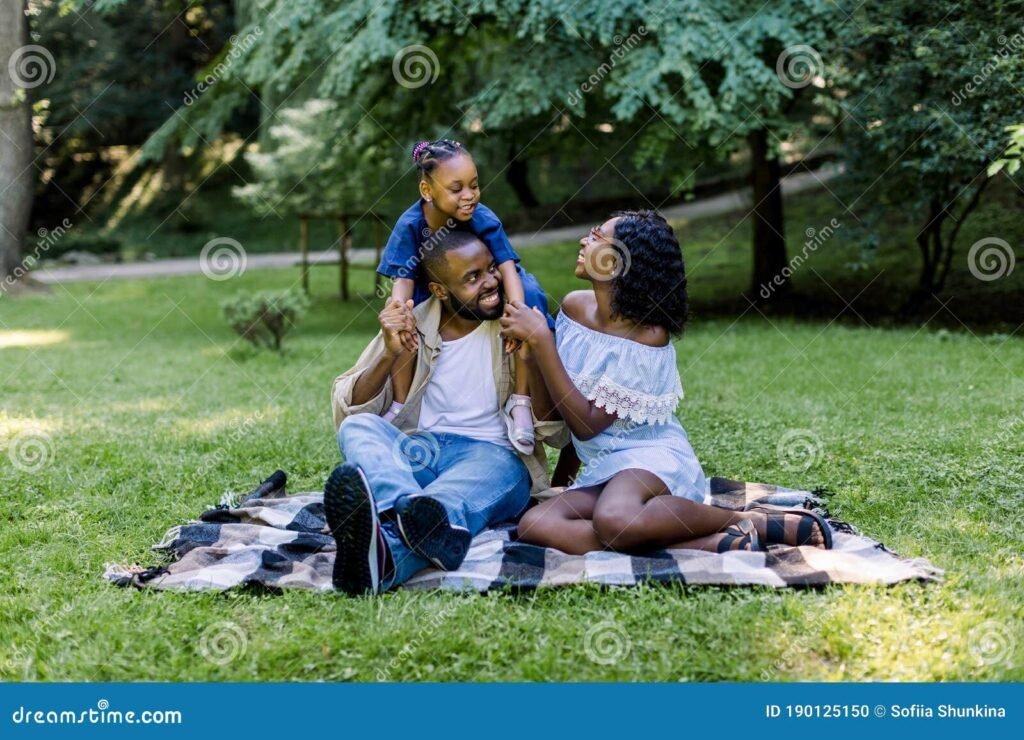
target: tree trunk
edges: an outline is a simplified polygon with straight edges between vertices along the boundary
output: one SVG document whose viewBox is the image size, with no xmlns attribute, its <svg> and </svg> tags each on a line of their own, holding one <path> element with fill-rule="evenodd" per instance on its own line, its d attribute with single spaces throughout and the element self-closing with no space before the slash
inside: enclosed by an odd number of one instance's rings
<svg viewBox="0 0 1024 740">
<path fill-rule="evenodd" d="M 535 207 L 540 204 L 528 181 L 528 160 L 516 158 L 516 151 L 513 145 L 509 153 L 509 162 L 506 172 L 506 180 L 515 193 L 521 205 L 526 208 Z"/>
<path fill-rule="evenodd" d="M 0 280 L 11 275 L 20 262 L 32 205 L 34 178 L 30 99 L 26 90 L 16 86 L 5 68 L 0 75 Z M 28 23 L 25 0 L 0 0 L 0 60 L 9 60 L 16 50 L 28 43 Z"/>
<path fill-rule="evenodd" d="M 754 206 L 753 217 L 753 264 L 750 294 L 753 300 L 767 301 L 791 289 L 788 276 L 784 224 L 784 216 L 781 186 L 780 164 L 776 156 L 769 159 L 768 133 L 766 129 L 758 129 L 747 134 L 751 155 L 751 179 Z"/>
<path fill-rule="evenodd" d="M 928 219 L 925 226 L 916 238 L 922 258 L 922 263 L 917 286 L 904 309 L 905 312 L 911 312 L 919 307 L 932 296 L 936 287 L 936 279 L 940 266 L 940 259 L 943 251 L 942 238 L 942 228 L 946 215 L 941 203 L 934 199 L 929 202 Z"/>
</svg>

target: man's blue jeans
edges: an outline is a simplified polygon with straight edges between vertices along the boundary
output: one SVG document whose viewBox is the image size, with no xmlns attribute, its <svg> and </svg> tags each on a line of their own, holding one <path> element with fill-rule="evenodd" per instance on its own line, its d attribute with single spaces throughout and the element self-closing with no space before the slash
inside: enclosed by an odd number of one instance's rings
<svg viewBox="0 0 1024 740">
<path fill-rule="evenodd" d="M 514 519 L 523 512 L 529 500 L 530 480 L 526 466 L 512 450 L 490 443 L 455 434 L 422 432 L 407 435 L 379 416 L 363 413 L 347 417 L 338 430 L 338 442 L 345 461 L 360 466 L 368 480 L 379 514 L 386 513 L 400 496 L 411 494 L 427 494 L 445 506 L 451 524 L 465 528 L 473 535 L 492 525 Z M 381 585 L 386 589 L 402 583 L 432 564 L 411 551 L 402 540 L 393 521 L 384 519 L 381 524 L 395 567 L 394 575 Z"/>
</svg>

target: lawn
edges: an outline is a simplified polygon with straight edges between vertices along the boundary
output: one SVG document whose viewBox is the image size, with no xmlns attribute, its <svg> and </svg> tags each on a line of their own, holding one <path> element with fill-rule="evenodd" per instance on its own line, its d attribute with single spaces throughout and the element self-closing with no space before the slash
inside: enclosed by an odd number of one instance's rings
<svg viewBox="0 0 1024 740">
<path fill-rule="evenodd" d="M 315 271 L 313 308 L 280 355 L 254 352 L 238 343 L 218 317 L 218 301 L 235 290 L 294 286 L 297 271 L 251 272 L 223 284 L 197 277 L 57 286 L 52 295 L 0 300 L 0 434 L 3 519 L 0 534 L 0 680 L 861 680 L 1024 680 L 1024 420 L 1024 340 L 1008 326 L 967 328 L 940 306 L 934 320 L 879 328 L 849 311 L 830 324 L 829 284 L 849 298 L 880 269 L 887 294 L 912 279 L 913 253 L 883 251 L 868 273 L 847 271 L 848 252 L 824 247 L 796 276 L 797 287 L 819 302 L 821 316 L 786 317 L 745 310 L 739 319 L 722 314 L 718 300 L 744 284 L 748 230 L 718 219 L 685 229 L 695 317 L 677 351 L 687 397 L 679 412 L 708 474 L 805 487 L 828 486 L 832 510 L 904 556 L 925 557 L 947 572 L 943 584 L 791 591 L 650 586 L 632 589 L 565 588 L 522 595 L 389 594 L 375 600 L 295 593 L 176 594 L 119 589 L 100 578 L 105 562 L 157 562 L 149 548 L 169 526 L 194 517 L 228 490 L 247 490 L 279 466 L 289 474 L 291 491 L 316 490 L 339 459 L 327 399 L 332 378 L 351 364 L 375 330 L 375 308 L 359 298 L 345 305 L 333 297 L 334 271 Z M 554 298 L 571 289 L 572 244 L 524 255 Z M 818 441 L 818 456 L 806 471 L 780 465 L 778 441 L 796 429 Z M 5 450 L 28 432 L 43 443 L 44 460 L 15 468 Z M 794 239 L 830 213 L 829 201 L 819 196 L 789 219 Z M 979 213 L 978 229 L 1009 228 L 1013 214 Z M 964 306 L 979 292 L 959 269 L 953 283 Z M 608 663 L 593 647 L 603 639 L 615 643 L 617 660 Z M 1020 269 L 997 288 L 1019 296 Z M 369 274 L 357 275 L 369 293 Z"/>
</svg>

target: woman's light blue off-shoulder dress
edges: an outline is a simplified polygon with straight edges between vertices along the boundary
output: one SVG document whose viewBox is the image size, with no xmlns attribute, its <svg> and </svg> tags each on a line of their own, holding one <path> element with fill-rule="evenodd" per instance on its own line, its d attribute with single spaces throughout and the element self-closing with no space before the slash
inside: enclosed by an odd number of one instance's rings
<svg viewBox="0 0 1024 740">
<path fill-rule="evenodd" d="M 582 465 L 572 489 L 603 484 L 624 469 L 641 469 L 656 473 L 672 494 L 702 503 L 710 503 L 704 474 L 685 431 L 675 415 L 675 410 L 683 395 L 674 346 L 654 347 L 590 329 L 567 316 L 564 311 L 559 313 L 556 323 L 556 344 L 561 361 L 580 392 L 599 407 L 619 417 L 610 427 L 590 440 L 582 441 L 573 436 L 573 443 Z"/>
</svg>

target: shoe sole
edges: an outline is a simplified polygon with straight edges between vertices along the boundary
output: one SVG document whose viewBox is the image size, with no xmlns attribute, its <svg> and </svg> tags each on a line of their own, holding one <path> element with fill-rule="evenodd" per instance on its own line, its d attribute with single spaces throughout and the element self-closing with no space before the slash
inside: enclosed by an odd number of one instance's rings
<svg viewBox="0 0 1024 740">
<path fill-rule="evenodd" d="M 405 543 L 417 554 L 425 558 L 442 570 L 451 571 L 457 569 L 465 559 L 472 537 L 467 529 L 451 525 L 446 511 L 441 503 L 428 496 L 414 496 L 396 515 L 399 531 Z"/>
<path fill-rule="evenodd" d="M 329 529 L 337 544 L 337 552 L 332 577 L 333 584 L 338 589 L 350 595 L 376 594 L 380 589 L 380 577 L 377 552 L 377 545 L 379 534 L 379 520 L 375 513 L 369 485 L 362 471 L 354 465 L 340 465 L 331 473 L 325 485 L 324 494 L 325 514 Z"/>
</svg>

